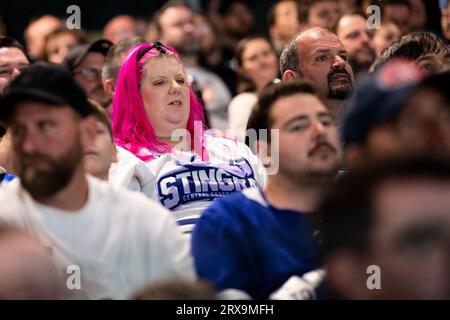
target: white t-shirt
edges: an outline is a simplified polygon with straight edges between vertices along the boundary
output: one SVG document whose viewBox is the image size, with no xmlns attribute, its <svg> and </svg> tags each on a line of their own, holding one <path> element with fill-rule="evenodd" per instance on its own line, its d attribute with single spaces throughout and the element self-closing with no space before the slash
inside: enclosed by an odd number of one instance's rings
<svg viewBox="0 0 450 320">
<path fill-rule="evenodd" d="M 0 200 L 3 204 L 0 209 L 0 222 L 11 224 L 29 231 L 44 246 L 48 248 L 56 262 L 60 265 L 64 274 L 74 266 L 78 266 L 81 277 L 81 290 L 71 290 L 77 298 L 100 299 L 121 299 L 129 297 L 138 290 L 155 281 L 177 278 L 192 279 L 196 277 L 190 252 L 190 244 L 181 234 L 170 214 L 159 205 L 147 199 L 144 195 L 113 187 L 93 177 L 88 177 L 89 193 L 88 199 L 84 207 L 76 211 L 65 211 L 37 203 L 21 186 L 19 181 L 0 186 Z"/>
<path fill-rule="evenodd" d="M 150 186 L 151 179 L 151 175 L 149 170 L 145 163 L 130 152 L 119 146 L 116 146 L 117 150 L 117 157 L 118 161 L 111 164 L 108 181 L 112 185 L 118 187 L 123 187 L 129 190 L 141 192 L 149 196 L 152 189 Z"/>
<path fill-rule="evenodd" d="M 209 162 L 202 161 L 196 153 L 173 150 L 171 154 L 164 154 L 146 163 L 152 175 L 152 181 L 151 185 L 153 189 L 150 193 L 151 198 L 159 202 L 173 213 L 184 234 L 190 234 L 202 212 L 217 198 L 241 191 L 246 188 L 256 186 L 263 187 L 266 179 L 265 170 L 258 159 L 246 145 L 230 139 L 210 136 L 205 136 L 206 140 L 205 144 L 209 157 Z"/>
<path fill-rule="evenodd" d="M 234 97 L 230 103 L 228 109 L 229 128 L 237 138 L 241 142 L 245 142 L 245 135 L 248 121 L 254 106 L 257 102 L 257 94 L 252 92 L 244 92 Z"/>
</svg>

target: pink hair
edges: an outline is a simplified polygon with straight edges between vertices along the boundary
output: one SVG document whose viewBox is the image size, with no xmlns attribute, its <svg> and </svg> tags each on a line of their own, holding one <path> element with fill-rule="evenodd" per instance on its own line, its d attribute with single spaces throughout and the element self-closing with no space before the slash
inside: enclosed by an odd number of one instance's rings
<svg viewBox="0 0 450 320">
<path fill-rule="evenodd" d="M 172 148 L 169 144 L 159 141 L 156 136 L 153 127 L 148 119 L 144 108 L 144 104 L 139 90 L 139 86 L 142 79 L 144 66 L 149 59 L 165 56 L 174 56 L 179 62 L 179 57 L 176 51 L 172 48 L 164 47 L 166 53 L 162 53 L 157 48 L 153 48 L 146 53 L 137 61 L 138 53 L 152 46 L 151 42 L 137 46 L 132 50 L 124 62 L 119 73 L 113 103 L 112 126 L 116 144 L 126 149 L 144 161 L 149 161 L 155 158 L 155 154 L 162 154 L 171 152 Z M 201 145 L 201 156 L 203 160 L 207 160 L 208 156 L 204 148 L 204 133 L 207 129 L 204 123 L 204 119 L 203 108 L 189 85 L 190 110 L 186 129 L 188 130 L 191 136 L 191 146 Z M 194 122 L 202 123 L 195 131 L 201 135 L 197 137 L 194 134 Z M 151 152 L 143 153 L 144 148 Z"/>
</svg>

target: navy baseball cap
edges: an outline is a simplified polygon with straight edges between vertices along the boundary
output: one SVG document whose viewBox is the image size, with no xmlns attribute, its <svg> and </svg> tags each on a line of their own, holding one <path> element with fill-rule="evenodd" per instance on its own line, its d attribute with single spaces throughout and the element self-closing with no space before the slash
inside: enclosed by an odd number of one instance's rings
<svg viewBox="0 0 450 320">
<path fill-rule="evenodd" d="M 396 59 L 389 62 L 374 74 L 370 75 L 365 79 L 356 87 L 355 92 L 346 109 L 343 120 L 342 135 L 343 141 L 345 146 L 354 143 L 363 143 L 371 129 L 380 124 L 400 111 L 404 101 L 421 80 L 425 77 L 425 73 L 413 62 L 401 59 Z"/>
<path fill-rule="evenodd" d="M 45 63 L 36 63 L 27 68 L 5 88 L 3 97 L 0 100 L 0 120 L 3 121 L 8 119 L 12 112 L 17 102 L 29 99 L 41 101 L 49 103 L 53 105 L 65 105 L 69 106 L 83 118 L 93 113 L 92 109 L 88 103 L 86 93 L 75 81 L 70 73 L 61 65 Z"/>
<path fill-rule="evenodd" d="M 75 47 L 68 53 L 63 62 L 63 63 L 68 69 L 71 73 L 81 62 L 85 58 L 88 53 L 92 52 L 96 52 L 100 53 L 105 56 L 106 56 L 109 50 L 114 44 L 110 41 L 105 39 L 101 39 L 96 41 L 91 44 L 81 45 Z"/>
</svg>

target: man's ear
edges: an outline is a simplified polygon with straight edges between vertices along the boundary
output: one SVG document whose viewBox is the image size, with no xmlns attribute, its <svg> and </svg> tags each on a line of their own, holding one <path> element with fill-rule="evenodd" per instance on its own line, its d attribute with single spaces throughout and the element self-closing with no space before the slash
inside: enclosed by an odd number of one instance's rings
<svg viewBox="0 0 450 320">
<path fill-rule="evenodd" d="M 111 79 L 107 79 L 105 80 L 104 80 L 102 84 L 103 84 L 103 88 L 106 93 L 111 97 L 115 96 L 114 95 L 114 91 L 115 91 L 114 85 Z"/>
<path fill-rule="evenodd" d="M 282 80 L 285 81 L 292 80 L 300 78 L 300 72 L 292 70 L 289 69 L 284 72 L 282 76 Z"/>
<path fill-rule="evenodd" d="M 265 168 L 269 168 L 270 167 L 272 162 L 271 157 L 271 150 L 270 145 L 267 141 L 261 140 L 256 140 L 254 143 L 253 149 Z"/>
<path fill-rule="evenodd" d="M 94 145 L 96 136 L 97 134 L 97 120 L 95 116 L 91 115 L 81 119 L 80 125 L 81 137 L 81 142 L 84 149 L 85 150 Z"/>
<path fill-rule="evenodd" d="M 352 300 L 369 299 L 374 298 L 374 292 L 367 287 L 367 280 L 370 275 L 366 272 L 368 266 L 364 257 L 364 253 L 351 249 L 338 249 L 334 252 L 328 254 L 325 260 L 326 270 L 328 282 L 333 290 L 338 294 L 340 298 Z"/>
</svg>

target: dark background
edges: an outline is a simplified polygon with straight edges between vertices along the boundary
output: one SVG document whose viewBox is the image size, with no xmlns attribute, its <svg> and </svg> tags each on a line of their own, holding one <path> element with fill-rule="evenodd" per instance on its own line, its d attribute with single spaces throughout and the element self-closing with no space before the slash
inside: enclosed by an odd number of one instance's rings
<svg viewBox="0 0 450 320">
<path fill-rule="evenodd" d="M 89 32 L 94 31 L 101 31 L 108 20 L 118 14 L 129 14 L 139 18 L 149 19 L 156 10 L 163 5 L 166 1 L 162 0 L 117 0 L 113 1 L 107 0 L 33 0 L 0 0 L 0 15 L 6 24 L 8 35 L 17 39 L 23 43 L 23 32 L 30 20 L 43 14 L 48 13 L 64 18 L 68 18 L 71 15 L 66 13 L 67 7 L 71 5 L 78 5 L 81 10 L 81 27 Z M 276 2 L 276 0 L 252 0 L 252 6 L 255 17 L 255 25 L 259 33 L 266 33 L 266 19 L 267 13 L 272 3 Z M 192 0 L 188 2 L 196 7 L 197 0 Z"/>
</svg>

